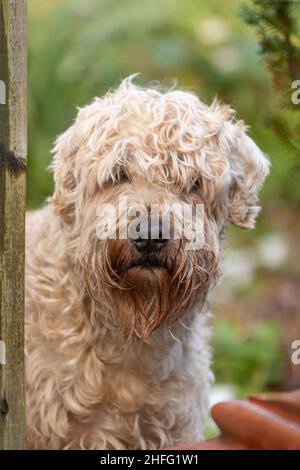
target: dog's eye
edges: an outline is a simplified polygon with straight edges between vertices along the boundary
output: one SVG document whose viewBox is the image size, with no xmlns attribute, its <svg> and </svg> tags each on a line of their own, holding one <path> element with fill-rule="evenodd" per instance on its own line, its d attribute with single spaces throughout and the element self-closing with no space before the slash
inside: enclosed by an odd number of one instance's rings
<svg viewBox="0 0 300 470">
<path fill-rule="evenodd" d="M 112 186 L 127 182 L 129 181 L 129 178 L 126 172 L 121 168 L 114 172 L 114 174 L 109 176 L 106 181 L 105 184 L 109 186 Z"/>
<path fill-rule="evenodd" d="M 120 183 L 128 182 L 129 180 L 129 178 L 127 174 L 124 170 L 125 169 L 120 169 L 117 175 L 117 182 Z"/>
<path fill-rule="evenodd" d="M 201 178 L 198 178 L 198 179 L 194 181 L 191 189 L 194 190 L 196 190 L 200 188 L 202 184 L 202 182 Z"/>
<path fill-rule="evenodd" d="M 123 168 L 120 168 L 116 173 L 115 178 L 114 176 L 114 181 L 116 184 L 125 183 L 128 181 L 129 181 L 128 175 L 127 174 Z"/>
</svg>

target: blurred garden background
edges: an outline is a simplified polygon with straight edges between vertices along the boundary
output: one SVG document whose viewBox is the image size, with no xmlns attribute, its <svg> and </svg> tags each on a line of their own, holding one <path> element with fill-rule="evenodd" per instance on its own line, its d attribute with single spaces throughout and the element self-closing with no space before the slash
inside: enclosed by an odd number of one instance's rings
<svg viewBox="0 0 300 470">
<path fill-rule="evenodd" d="M 208 103 L 216 96 L 235 107 L 239 118 L 244 119 L 251 127 L 251 135 L 272 160 L 272 170 L 261 196 L 263 209 L 255 231 L 246 232 L 231 227 L 226 241 L 223 257 L 223 279 L 213 299 L 214 327 L 214 367 L 216 382 L 213 398 L 218 400 L 234 396 L 244 397 L 253 392 L 300 387 L 300 366 L 291 364 L 292 341 L 300 338 L 300 252 L 299 248 L 300 228 L 300 172 L 297 167 L 300 145 L 286 135 L 299 121 L 300 105 L 292 107 L 290 102 L 291 88 L 284 94 L 274 86 L 274 78 L 262 54 L 256 29 L 244 21 L 246 15 L 239 0 L 108 0 L 30 0 L 29 33 L 29 141 L 28 208 L 35 208 L 43 203 L 52 190 L 52 176 L 46 169 L 50 161 L 50 151 L 55 136 L 70 125 L 75 115 L 75 109 L 118 84 L 121 79 L 136 72 L 141 72 L 136 83 L 147 84 L 152 81 L 160 81 L 165 85 L 172 85 L 175 79 L 179 87 L 193 91 Z M 293 46 L 300 49 L 300 37 L 293 36 Z M 268 2 L 260 0 L 266 11 Z M 297 4 L 294 12 L 299 15 Z"/>
</svg>

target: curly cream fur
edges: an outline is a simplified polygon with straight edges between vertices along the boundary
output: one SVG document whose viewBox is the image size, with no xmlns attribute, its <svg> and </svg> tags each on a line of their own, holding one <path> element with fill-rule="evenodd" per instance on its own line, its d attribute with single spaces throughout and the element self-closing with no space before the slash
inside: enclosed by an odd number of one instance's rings
<svg viewBox="0 0 300 470">
<path fill-rule="evenodd" d="M 235 121 L 232 109 L 215 102 L 210 107 L 202 103 L 193 94 L 174 90 L 163 93 L 155 89 L 143 89 L 135 86 L 130 78 L 123 81 L 119 88 L 79 110 L 75 123 L 56 140 L 53 166 L 56 187 L 53 196 L 44 208 L 27 216 L 26 307 L 26 334 L 27 440 L 29 448 L 72 449 L 154 449 L 178 445 L 201 439 L 208 403 L 209 384 L 212 378 L 210 370 L 209 329 L 206 324 L 206 299 L 218 276 L 220 243 L 226 224 L 230 221 L 239 227 L 252 228 L 258 211 L 257 194 L 268 172 L 268 161 L 246 133 L 244 123 Z M 100 241 L 96 236 L 97 206 L 107 202 L 116 204 L 117 198 L 126 196 L 131 203 L 176 202 L 205 203 L 205 242 L 201 250 L 188 252 L 184 248 L 184 242 L 172 240 L 163 255 L 163 268 L 144 270 L 134 264 L 137 255 L 127 240 Z"/>
</svg>

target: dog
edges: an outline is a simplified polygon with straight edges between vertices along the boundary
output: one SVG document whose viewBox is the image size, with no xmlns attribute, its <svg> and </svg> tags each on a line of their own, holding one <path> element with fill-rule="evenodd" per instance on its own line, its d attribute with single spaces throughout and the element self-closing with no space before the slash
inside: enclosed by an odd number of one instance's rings
<svg viewBox="0 0 300 470">
<path fill-rule="evenodd" d="M 33 449 L 159 449 L 201 440 L 208 408 L 209 388 L 212 380 L 208 302 L 210 294 L 219 277 L 220 251 L 226 227 L 230 223 L 246 229 L 253 228 L 260 208 L 257 204 L 258 193 L 269 171 L 269 160 L 246 133 L 247 129 L 242 121 L 237 121 L 233 109 L 215 100 L 209 107 L 191 92 L 137 87 L 130 76 L 116 89 L 79 110 L 76 120 L 67 131 L 58 137 L 53 151 L 54 193 L 43 208 L 27 215 L 26 252 L 26 368 L 27 447 Z M 116 232 L 133 223 L 132 208 L 143 203 L 147 213 L 151 205 L 202 207 L 202 242 L 193 249 L 187 249 L 189 237 L 165 237 L 162 213 L 149 226 L 156 229 L 156 236 L 100 237 L 98 228 L 104 226 L 102 208 L 110 208 L 108 219 L 114 219 Z M 130 220 L 121 222 L 121 211 L 114 210 L 126 200 Z M 181 217 L 174 216 L 170 223 L 172 231 Z"/>
</svg>

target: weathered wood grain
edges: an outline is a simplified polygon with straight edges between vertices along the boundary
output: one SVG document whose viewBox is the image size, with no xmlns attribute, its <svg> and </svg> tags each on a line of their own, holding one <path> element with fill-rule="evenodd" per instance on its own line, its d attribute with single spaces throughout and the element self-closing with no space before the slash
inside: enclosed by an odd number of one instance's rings
<svg viewBox="0 0 300 470">
<path fill-rule="evenodd" d="M 0 449 L 24 449 L 25 417 L 24 378 L 24 226 L 25 204 L 25 178 L 27 141 L 26 118 L 26 97 L 27 93 L 26 84 L 26 25 L 27 21 L 26 14 L 27 4 L 26 0 L 0 0 L 0 79 L 5 83 L 6 93 L 5 104 L 0 104 L 0 339 L 5 342 L 6 350 L 6 364 L 0 365 Z"/>
</svg>

